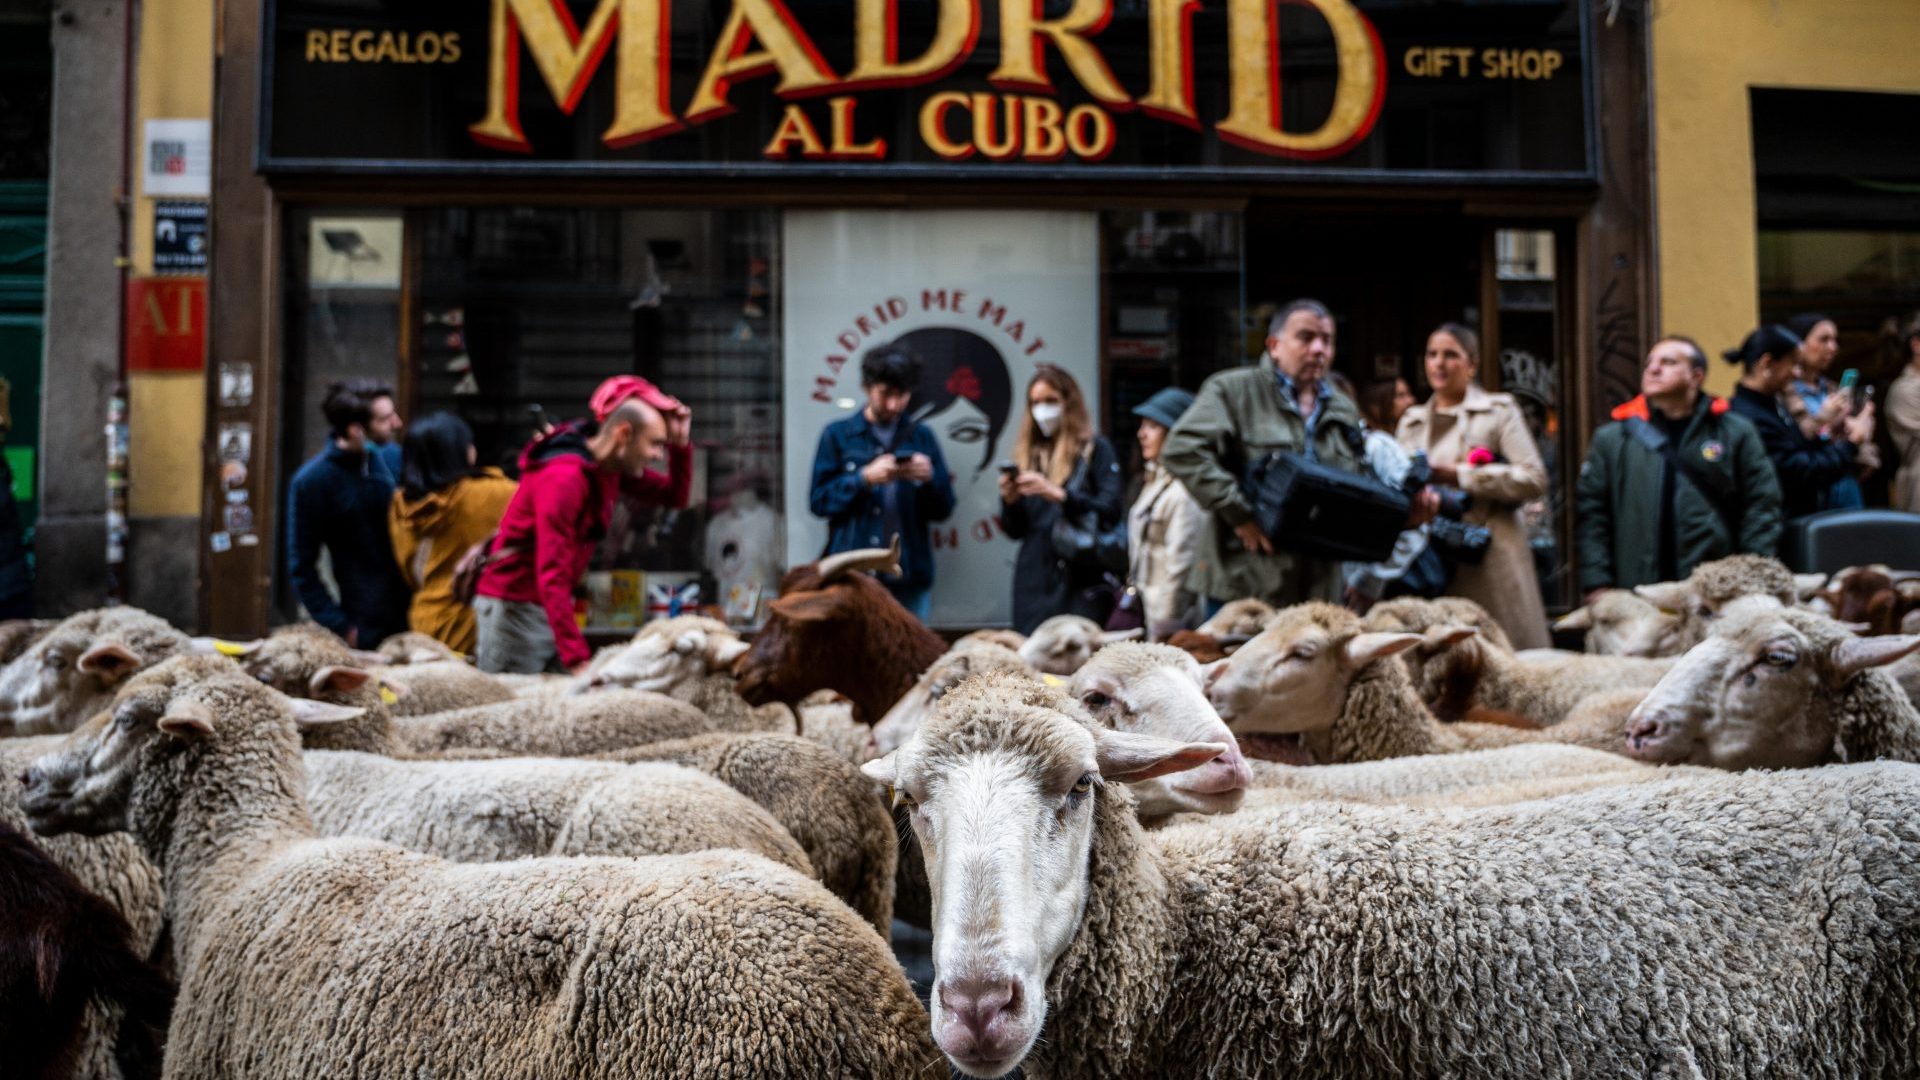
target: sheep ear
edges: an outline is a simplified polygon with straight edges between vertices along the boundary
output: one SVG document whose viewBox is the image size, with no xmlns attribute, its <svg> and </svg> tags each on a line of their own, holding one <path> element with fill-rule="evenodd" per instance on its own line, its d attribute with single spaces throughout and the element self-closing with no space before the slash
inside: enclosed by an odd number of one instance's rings
<svg viewBox="0 0 1920 1080">
<path fill-rule="evenodd" d="M 1552 628 L 1561 631 L 1590 630 L 1594 627 L 1591 609 L 1584 606 L 1571 611 L 1554 622 Z"/>
<path fill-rule="evenodd" d="M 1444 648 L 1478 635 L 1478 628 L 1470 626 L 1442 626 L 1429 629 L 1421 636 L 1422 642 L 1437 648 Z"/>
<path fill-rule="evenodd" d="M 1820 590 L 1828 580 L 1828 575 L 1823 573 L 1795 573 L 1793 577 L 1796 598 L 1803 601 Z"/>
<path fill-rule="evenodd" d="M 1227 751 L 1228 745 L 1221 743 L 1189 743 L 1148 735 L 1095 727 L 1096 760 L 1101 776 L 1109 781 L 1134 782 L 1191 769 L 1203 765 Z"/>
<path fill-rule="evenodd" d="M 303 729 L 327 727 L 366 715 L 366 709 L 338 705 L 306 699 L 288 699 L 289 706 L 298 726 Z"/>
<path fill-rule="evenodd" d="M 1357 670 L 1376 660 L 1398 653 L 1422 642 L 1425 638 L 1422 634 L 1370 632 L 1358 634 L 1347 641 L 1342 650 L 1343 659 L 1347 667 Z"/>
<path fill-rule="evenodd" d="M 707 663 L 710 669 L 724 669 L 750 649 L 750 643 L 742 639 L 731 637 L 716 637 L 709 641 L 706 656 Z"/>
<path fill-rule="evenodd" d="M 896 759 L 898 751 L 894 751 L 859 766 L 861 772 L 871 779 L 890 788 L 895 785 L 897 777 L 897 764 Z"/>
<path fill-rule="evenodd" d="M 769 610 L 792 622 L 805 623 L 829 621 L 841 616 L 845 610 L 838 590 L 825 589 L 801 592 L 778 598 L 769 605 Z"/>
<path fill-rule="evenodd" d="M 1689 605 L 1688 590 L 1684 582 L 1661 582 L 1634 586 L 1633 592 L 1662 610 L 1672 612 L 1685 612 Z"/>
<path fill-rule="evenodd" d="M 212 736 L 214 729 L 214 718 L 211 708 L 201 701 L 175 699 L 157 722 L 158 730 L 179 738 Z"/>
<path fill-rule="evenodd" d="M 142 658 L 126 646 L 117 642 L 107 642 L 92 647 L 78 658 L 77 667 L 80 672 L 94 675 L 103 683 L 109 685 L 115 684 L 130 675 L 142 665 Z"/>
<path fill-rule="evenodd" d="M 683 656 L 690 656 L 703 651 L 704 641 L 704 634 L 698 631 L 689 631 L 676 639 L 672 647 L 672 651 Z"/>
<path fill-rule="evenodd" d="M 350 650 L 352 658 L 357 665 L 372 667 L 388 666 L 391 662 L 387 657 L 377 651 L 357 650 Z"/>
<path fill-rule="evenodd" d="M 309 679 L 309 693 L 316 696 L 331 692 L 344 693 L 359 689 L 372 677 L 371 673 L 361 668 L 339 665 L 332 665 L 319 670 Z"/>
<path fill-rule="evenodd" d="M 234 658 L 250 655 L 261 647 L 264 643 L 261 638 L 243 642 L 203 636 L 190 638 L 190 652 L 196 655 L 222 655 Z"/>
<path fill-rule="evenodd" d="M 1144 628 L 1138 627 L 1122 631 L 1112 631 L 1102 632 L 1098 637 L 1098 643 L 1102 646 L 1122 641 L 1138 639 L 1144 636 L 1145 632 Z"/>
<path fill-rule="evenodd" d="M 1886 635 L 1874 637 L 1857 637 L 1844 639 L 1829 649 L 1829 664 L 1835 675 L 1836 681 L 1843 681 L 1867 669 L 1893 663 L 1920 650 L 1920 635 Z"/>
</svg>

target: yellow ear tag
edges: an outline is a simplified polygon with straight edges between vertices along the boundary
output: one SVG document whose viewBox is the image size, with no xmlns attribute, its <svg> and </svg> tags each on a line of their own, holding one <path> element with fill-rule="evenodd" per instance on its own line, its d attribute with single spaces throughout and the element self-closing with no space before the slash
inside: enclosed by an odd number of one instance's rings
<svg viewBox="0 0 1920 1080">
<path fill-rule="evenodd" d="M 221 655 L 229 657 L 236 658 L 247 655 L 247 649 L 239 643 L 216 639 L 214 643 L 215 650 Z"/>
<path fill-rule="evenodd" d="M 1040 677 L 1045 684 L 1051 687 L 1061 687 L 1066 685 L 1066 681 L 1054 675 L 1050 674 L 1042 673 Z"/>
<path fill-rule="evenodd" d="M 396 704 L 399 698 L 390 687 L 383 684 L 380 687 L 380 695 L 382 703 L 389 706 Z"/>
</svg>

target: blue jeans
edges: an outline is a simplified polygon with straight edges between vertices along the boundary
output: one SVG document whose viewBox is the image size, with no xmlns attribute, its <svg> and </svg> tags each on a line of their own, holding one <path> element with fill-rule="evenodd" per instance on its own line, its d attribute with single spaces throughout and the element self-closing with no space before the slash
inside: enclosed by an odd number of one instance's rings
<svg viewBox="0 0 1920 1080">
<path fill-rule="evenodd" d="M 898 589 L 890 589 L 898 602 L 923 623 L 927 622 L 930 616 L 931 587 L 912 590 Z"/>
</svg>

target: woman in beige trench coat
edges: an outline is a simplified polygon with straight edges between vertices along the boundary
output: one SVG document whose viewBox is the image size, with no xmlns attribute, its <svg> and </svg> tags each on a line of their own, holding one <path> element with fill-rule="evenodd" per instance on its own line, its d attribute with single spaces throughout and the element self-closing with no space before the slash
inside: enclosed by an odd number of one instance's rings
<svg viewBox="0 0 1920 1080">
<path fill-rule="evenodd" d="M 1545 494 L 1546 476 L 1541 456 L 1527 428 L 1521 409 L 1510 395 L 1490 393 L 1477 384 L 1478 338 L 1469 328 L 1449 322 L 1430 334 L 1425 359 L 1426 376 L 1434 391 L 1428 401 L 1410 408 L 1400 420 L 1396 438 L 1408 452 L 1425 451 L 1437 484 L 1460 488 L 1473 498 L 1466 521 L 1488 527 L 1492 541 L 1480 565 L 1459 565 L 1448 591 L 1484 606 L 1506 631 L 1516 649 L 1549 647 L 1551 643 L 1521 506 Z"/>
</svg>

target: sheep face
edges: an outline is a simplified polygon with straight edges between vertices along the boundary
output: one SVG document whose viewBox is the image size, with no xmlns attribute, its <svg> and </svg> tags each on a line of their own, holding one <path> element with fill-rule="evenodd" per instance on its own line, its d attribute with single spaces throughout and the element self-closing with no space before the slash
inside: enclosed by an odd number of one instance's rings
<svg viewBox="0 0 1920 1080">
<path fill-rule="evenodd" d="M 1628 721 L 1627 754 L 1638 759 L 1658 763 L 1688 763 L 1731 769 L 1808 767 L 1834 761 L 1839 718 L 1833 708 L 1835 691 L 1867 668 L 1891 663 L 1920 648 L 1920 637 L 1855 638 L 1818 615 L 1744 605 L 1717 627 L 1709 638 L 1688 652 L 1635 709 Z"/>
<path fill-rule="evenodd" d="M 396 665 L 421 664 L 442 661 L 464 661 L 466 657 L 429 635 L 413 631 L 409 631 L 389 637 L 381 643 L 377 651 L 378 655 L 387 662 Z"/>
<path fill-rule="evenodd" d="M 1686 648 L 1686 626 L 1678 614 L 1665 611 L 1632 592 L 1625 590 L 1607 590 L 1590 605 L 1576 609 L 1554 623 L 1555 630 L 1586 630 L 1585 648 L 1588 653 L 1649 658 L 1680 655 Z"/>
<path fill-rule="evenodd" d="M 1105 648 L 1074 676 L 1069 691 L 1099 724 L 1118 731 L 1155 736 L 1185 743 L 1222 743 L 1229 748 L 1217 758 L 1196 768 L 1140 781 L 1131 785 L 1141 818 L 1159 817 L 1179 812 L 1227 813 L 1239 808 L 1253 777 L 1234 737 L 1202 691 L 1200 667 L 1190 656 L 1169 646 L 1129 643 Z"/>
<path fill-rule="evenodd" d="M 925 859 L 931 893 L 935 981 L 930 1003 L 934 1038 L 954 1066 L 971 1077 L 998 1078 L 1020 1065 L 1038 1037 L 1047 1015 L 1046 987 L 1053 967 L 1078 932 L 1088 893 L 1089 858 L 1100 800 L 1119 800 L 1119 809 L 1131 816 L 1131 798 L 1111 781 L 1135 782 L 1204 763 L 1224 751 L 1224 744 L 1188 744 L 1096 727 L 1059 691 L 1026 677 L 998 674 L 970 680 L 942 699 L 919 732 L 897 751 L 862 767 L 869 776 L 892 787 L 897 804 L 905 806 Z"/>
<path fill-rule="evenodd" d="M 127 641 L 97 633 L 93 624 L 80 615 L 50 632 L 0 670 L 0 735 L 28 735 L 71 730 L 74 719 L 86 717 L 104 707 L 122 682 L 150 660 Z"/>
<path fill-rule="evenodd" d="M 1355 674 L 1368 663 L 1423 643 L 1422 633 L 1360 632 L 1358 619 L 1329 605 L 1311 604 L 1283 611 L 1264 632 L 1230 657 L 1208 668 L 1207 697 L 1235 735 L 1308 733 L 1331 729 L 1344 710 L 1348 688 Z"/>
<path fill-rule="evenodd" d="M 1262 600 L 1251 598 L 1243 598 L 1226 603 L 1212 616 L 1199 625 L 1195 631 L 1216 639 L 1227 637 L 1250 638 L 1264 630 L 1276 613 L 1276 609 Z"/>
<path fill-rule="evenodd" d="M 1027 666 L 1014 651 L 987 641 L 977 640 L 970 642 L 964 638 L 927 670 L 874 727 L 873 735 L 878 753 L 888 753 L 905 743 L 924 721 L 931 707 L 964 679 L 990 671 L 1027 671 Z"/>
<path fill-rule="evenodd" d="M 1018 650 L 1021 659 L 1036 670 L 1046 674 L 1068 676 L 1078 671 L 1095 652 L 1107 644 L 1140 636 L 1140 630 L 1105 632 L 1091 620 L 1081 616 L 1063 615 L 1050 618 L 1041 623 Z"/>
<path fill-rule="evenodd" d="M 684 616 L 665 621 L 636 636 L 626 647 L 610 650 L 596 657 L 586 673 L 571 684 L 571 691 L 577 693 L 610 688 L 638 689 L 668 694 L 716 670 L 725 671 L 748 649 L 748 645 L 717 620 Z"/>
</svg>

